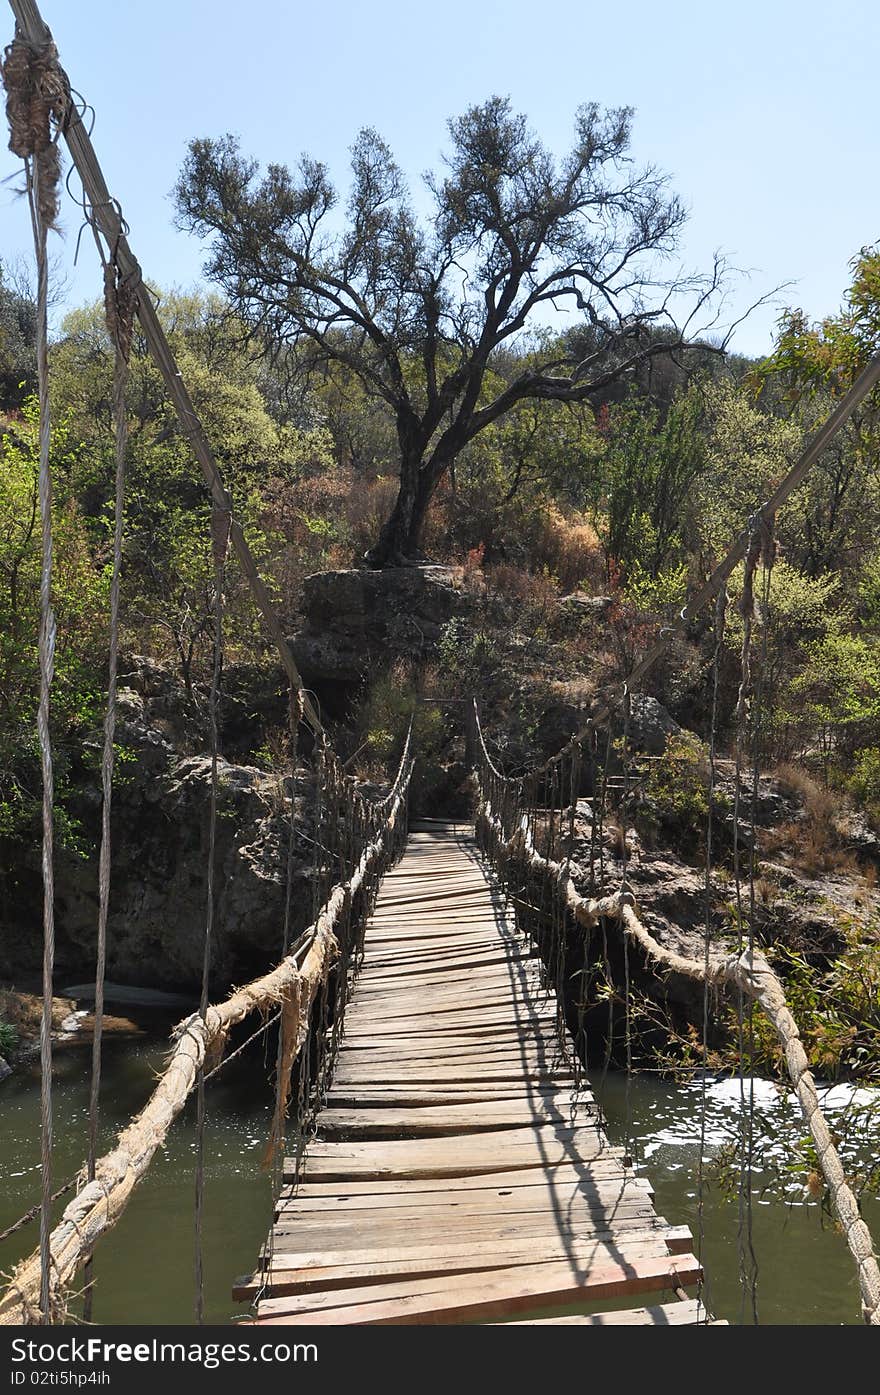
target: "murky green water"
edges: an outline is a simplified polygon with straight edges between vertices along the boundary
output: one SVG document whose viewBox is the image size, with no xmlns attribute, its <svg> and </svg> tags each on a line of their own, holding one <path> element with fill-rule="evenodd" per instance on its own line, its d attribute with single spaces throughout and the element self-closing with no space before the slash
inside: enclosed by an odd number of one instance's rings
<svg viewBox="0 0 880 1395">
<path fill-rule="evenodd" d="M 740 1270 L 751 1271 L 750 1241 L 757 1267 L 756 1302 L 760 1324 L 860 1324 L 860 1301 L 853 1263 L 844 1241 L 818 1203 L 806 1197 L 802 1170 L 792 1171 L 792 1160 L 805 1131 L 794 1099 L 767 1081 L 755 1080 L 750 1238 L 747 1208 L 739 1199 L 739 1140 L 751 1108 L 747 1081 L 743 1099 L 738 1080 L 708 1081 L 705 1093 L 705 1158 L 702 1209 L 703 1261 L 707 1277 L 705 1300 L 712 1313 L 733 1323 L 753 1322 L 751 1294 L 740 1278 Z M 625 1075 L 609 1074 L 603 1086 L 596 1075 L 592 1087 L 605 1108 L 609 1133 L 615 1142 L 633 1141 L 633 1153 L 655 1188 L 655 1208 L 672 1223 L 689 1225 L 698 1244 L 701 1210 L 697 1185 L 703 1093 L 701 1083 L 681 1085 L 646 1075 L 633 1077 L 627 1090 Z M 876 1165 L 880 1151 L 880 1091 L 837 1086 L 821 1095 L 830 1126 L 839 1132 L 841 1154 L 849 1176 Z M 862 1211 L 875 1239 L 880 1232 L 880 1201 L 866 1196 Z M 728 1195 L 717 1164 L 732 1149 Z"/>
<path fill-rule="evenodd" d="M 852 1263 L 842 1240 L 814 1203 L 805 1201 L 801 1177 L 790 1178 L 786 1198 L 778 1181 L 802 1130 L 773 1087 L 757 1081 L 754 1126 L 765 1168 L 753 1177 L 752 1244 L 758 1264 L 757 1303 L 761 1323 L 859 1323 L 859 1301 Z M 174 1127 L 167 1149 L 157 1156 L 117 1229 L 101 1243 L 96 1254 L 96 1322 L 188 1323 L 193 1320 L 193 1212 L 194 1118 L 190 1107 Z M 228 1322 L 245 1312 L 229 1297 L 233 1277 L 251 1270 L 270 1221 L 269 1185 L 259 1166 L 272 1109 L 262 1046 L 252 1053 L 232 1063 L 210 1087 L 205 1228 L 206 1314 L 209 1322 Z M 702 1097 L 700 1085 L 680 1086 L 648 1076 L 632 1077 L 628 1090 L 623 1076 L 610 1074 L 600 1092 L 613 1141 L 635 1140 L 635 1152 L 656 1190 L 656 1209 L 672 1223 L 699 1229 L 696 1177 Z M 39 1079 L 37 1068 L 20 1070 L 0 1087 L 0 1231 L 35 1201 L 39 1174 Z M 751 1320 L 750 1300 L 744 1306 L 739 1271 L 748 1236 L 740 1234 L 738 1196 L 727 1197 L 714 1180 L 703 1195 L 704 1261 L 709 1278 L 706 1296 L 712 1311 L 734 1323 Z M 147 1097 L 166 1050 L 163 1040 L 108 1041 L 104 1069 L 104 1130 L 106 1143 Z M 79 1166 L 86 1141 L 88 1048 L 69 1048 L 59 1054 L 55 1095 L 56 1179 L 64 1181 Z M 738 1135 L 741 1108 L 737 1082 L 711 1083 L 706 1092 L 706 1154 L 715 1160 Z M 840 1087 L 829 1100 L 830 1112 L 846 1135 L 847 1167 L 854 1170 L 880 1153 L 880 1121 L 877 1114 L 851 1138 L 842 1111 L 852 1092 Z M 5 1272 L 38 1242 L 36 1223 L 0 1246 L 0 1266 Z M 869 1199 L 864 1213 L 876 1236 L 880 1234 L 880 1203 Z M 880 1101 L 877 1091 L 860 1093 L 861 1102 Z"/>
<path fill-rule="evenodd" d="M 96 1252 L 94 1320 L 103 1323 L 189 1323 L 193 1321 L 193 1217 L 195 1140 L 193 1101 L 171 1129 L 167 1148 L 157 1154 L 116 1229 L 102 1240 Z M 208 1087 L 204 1237 L 205 1305 L 207 1322 L 224 1323 L 247 1312 L 230 1297 L 233 1278 L 252 1270 L 271 1218 L 270 1184 L 259 1168 L 273 1108 L 260 1046 L 232 1063 Z M 0 1232 L 39 1199 L 39 1070 L 21 1069 L 0 1086 Z M 165 1041 L 137 1040 L 105 1042 L 102 1101 L 105 1147 L 149 1095 L 167 1049 Z M 86 1151 L 90 1048 L 67 1047 L 58 1054 L 54 1099 L 56 1187 L 74 1173 Z M 39 1242 L 37 1221 L 0 1245 L 0 1267 L 5 1272 Z"/>
</svg>

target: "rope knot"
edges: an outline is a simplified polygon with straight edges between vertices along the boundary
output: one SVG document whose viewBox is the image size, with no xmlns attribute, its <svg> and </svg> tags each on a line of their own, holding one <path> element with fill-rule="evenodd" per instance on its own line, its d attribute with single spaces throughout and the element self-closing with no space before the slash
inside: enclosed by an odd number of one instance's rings
<svg viewBox="0 0 880 1395">
<path fill-rule="evenodd" d="M 130 358 L 134 319 L 137 302 L 136 288 L 140 277 L 134 272 L 123 276 L 114 260 L 104 266 L 104 303 L 106 324 L 115 347 L 126 365 Z"/>
<path fill-rule="evenodd" d="M 59 64 L 57 50 L 53 42 L 37 46 L 17 37 L 5 50 L 0 72 L 7 95 L 6 111 L 10 129 L 9 149 L 25 161 L 34 160 L 36 202 L 44 228 L 54 227 L 58 214 L 58 186 L 60 178 L 60 160 L 56 138 L 64 123 L 69 105 L 69 89 L 66 77 Z"/>
</svg>

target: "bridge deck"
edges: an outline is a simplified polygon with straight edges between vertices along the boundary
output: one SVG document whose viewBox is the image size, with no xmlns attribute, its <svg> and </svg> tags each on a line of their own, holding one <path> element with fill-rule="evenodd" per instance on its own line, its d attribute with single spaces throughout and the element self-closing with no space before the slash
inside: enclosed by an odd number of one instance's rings
<svg viewBox="0 0 880 1395">
<path fill-rule="evenodd" d="M 572 1093 L 573 1079 L 558 1050 L 552 992 L 540 986 L 538 963 L 504 911 L 501 896 L 479 860 L 472 837 L 452 825 L 420 825 L 412 832 L 403 859 L 385 878 L 367 933 L 365 961 L 347 1012 L 343 1047 L 300 1187 L 282 1191 L 265 1269 L 235 1289 L 238 1299 L 255 1298 L 257 1323 L 345 1324 L 487 1322 L 694 1323 L 707 1317 L 694 1301 L 675 1301 L 673 1291 L 699 1280 L 689 1232 L 656 1216 L 647 1182 L 633 1174 L 599 1127 L 589 1092 Z M 599 1312 L 641 1294 L 655 1294 L 658 1306 Z"/>
</svg>

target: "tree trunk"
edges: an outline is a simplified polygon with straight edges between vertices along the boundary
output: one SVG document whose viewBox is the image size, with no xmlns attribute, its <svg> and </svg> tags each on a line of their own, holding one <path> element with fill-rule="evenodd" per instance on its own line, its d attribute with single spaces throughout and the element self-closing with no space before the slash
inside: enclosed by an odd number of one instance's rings
<svg viewBox="0 0 880 1395">
<path fill-rule="evenodd" d="M 439 468 L 434 462 L 428 470 L 419 459 L 404 459 L 401 463 L 401 484 L 393 510 L 382 528 L 378 541 L 365 555 L 365 561 L 373 568 L 380 569 L 409 564 L 421 559 L 420 542 L 429 506 L 437 485 L 448 467 L 448 462 Z"/>
</svg>

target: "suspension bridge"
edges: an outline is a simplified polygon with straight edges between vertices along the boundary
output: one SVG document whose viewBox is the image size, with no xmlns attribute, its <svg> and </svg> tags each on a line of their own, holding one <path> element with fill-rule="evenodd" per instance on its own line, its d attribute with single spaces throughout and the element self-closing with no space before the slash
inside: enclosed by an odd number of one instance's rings
<svg viewBox="0 0 880 1395">
<path fill-rule="evenodd" d="M 586 1078 L 583 1003 L 573 1030 L 563 988 L 570 954 L 596 931 L 620 937 L 628 985 L 630 958 L 733 994 L 772 1022 L 857 1279 L 865 1322 L 880 1325 L 880 1277 L 873 1245 L 835 1147 L 782 986 L 744 925 L 734 954 L 707 940 L 702 959 L 666 950 L 643 924 L 625 874 L 612 894 L 585 895 L 573 881 L 572 843 L 585 766 L 601 713 L 540 768 L 512 777 L 498 767 L 474 710 L 474 824 L 408 823 L 408 796 L 416 749 L 402 732 L 400 763 L 385 795 L 369 797 L 345 771 L 302 679 L 128 242 L 128 230 L 104 180 L 75 94 L 33 0 L 11 0 L 17 33 L 2 62 L 12 148 L 24 161 L 37 264 L 42 557 L 39 734 L 43 777 L 44 915 L 40 1244 L 11 1274 L 0 1300 L 1 1323 L 64 1322 L 79 1282 L 91 1321 L 99 1241 L 116 1225 L 189 1096 L 197 1097 L 195 1321 L 204 1320 L 202 1233 L 206 1086 L 245 1042 L 231 1047 L 231 1034 L 253 1015 L 261 1020 L 251 1038 L 277 1028 L 274 1111 L 265 1160 L 271 1179 L 275 1218 L 251 1274 L 234 1283 L 255 1324 L 515 1322 L 709 1324 L 700 1252 L 687 1229 L 656 1214 L 649 1186 L 607 1134 Z M 135 315 L 200 466 L 212 501 L 214 662 L 210 701 L 213 784 L 200 1009 L 178 1027 L 167 1065 L 146 1104 L 103 1156 L 98 1154 L 104 965 L 111 864 L 109 839 L 126 452 L 125 388 Z M 102 768 L 103 803 L 95 1029 L 88 1153 L 72 1199 L 53 1220 L 52 1006 L 54 945 L 51 701 L 54 638 L 47 328 L 47 235 L 57 212 L 58 142 L 64 139 L 83 187 L 81 203 L 101 250 L 109 331 L 115 352 L 116 517 L 109 631 L 110 657 Z M 289 685 L 289 845 L 285 907 L 276 966 L 216 1004 L 209 1001 L 217 806 L 218 700 L 222 653 L 224 580 L 231 550 L 238 557 Z M 847 417 L 880 380 L 880 359 L 874 359 L 679 617 L 683 627 L 719 596 L 737 562 L 745 568 L 737 776 L 747 749 L 754 580 L 773 566 L 772 529 L 776 514 Z M 308 765 L 314 916 L 306 932 L 292 934 L 291 877 L 297 798 Z M 671 626 L 635 664 L 619 694 L 625 745 L 631 696 L 669 644 Z M 538 911 L 525 929 L 517 908 L 526 902 Z"/>
</svg>

